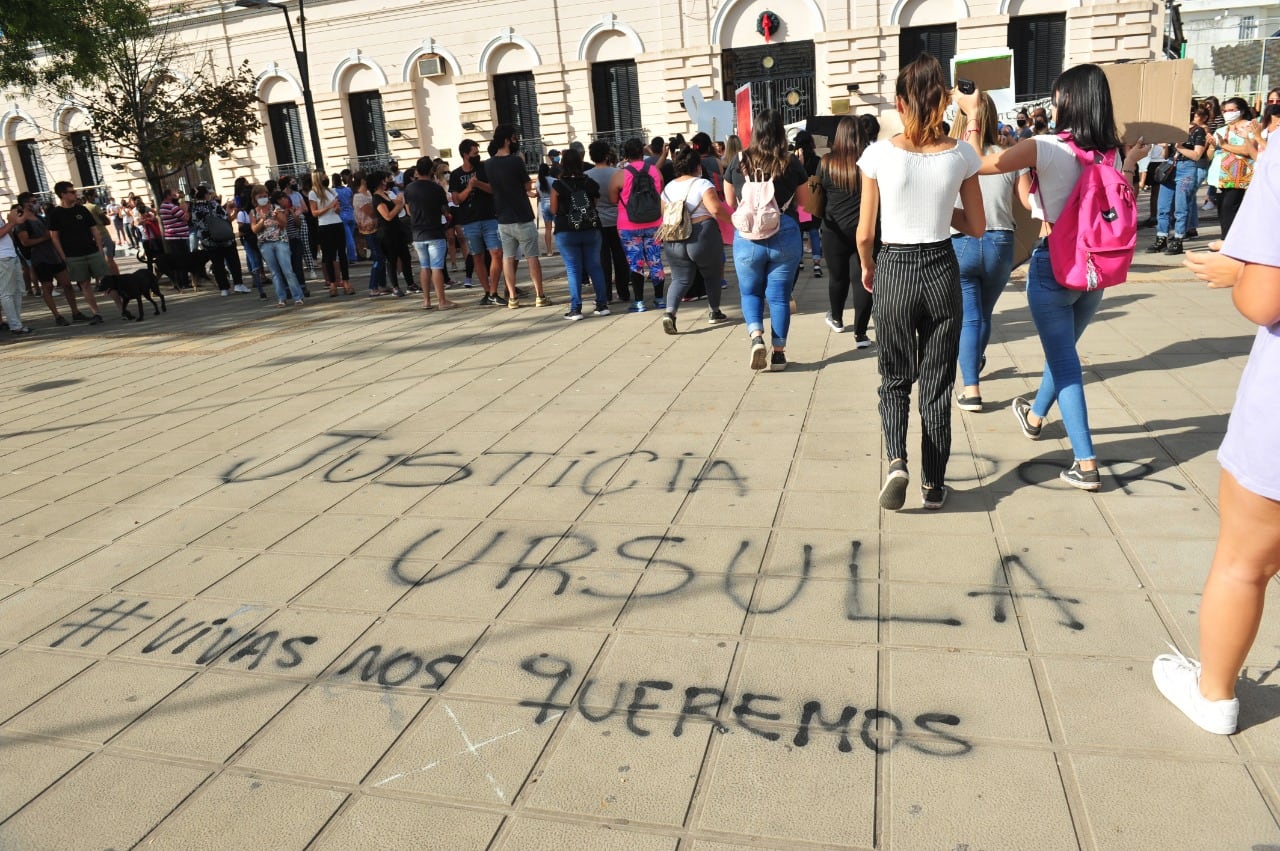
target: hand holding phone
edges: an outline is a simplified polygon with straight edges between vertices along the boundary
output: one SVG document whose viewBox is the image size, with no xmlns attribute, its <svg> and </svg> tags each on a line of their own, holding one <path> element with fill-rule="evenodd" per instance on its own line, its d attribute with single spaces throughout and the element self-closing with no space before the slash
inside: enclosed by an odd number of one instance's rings
<svg viewBox="0 0 1280 851">
<path fill-rule="evenodd" d="M 971 95 L 975 93 L 976 89 L 976 83 L 971 80 L 960 78 L 957 81 L 957 88 L 962 94 Z"/>
</svg>

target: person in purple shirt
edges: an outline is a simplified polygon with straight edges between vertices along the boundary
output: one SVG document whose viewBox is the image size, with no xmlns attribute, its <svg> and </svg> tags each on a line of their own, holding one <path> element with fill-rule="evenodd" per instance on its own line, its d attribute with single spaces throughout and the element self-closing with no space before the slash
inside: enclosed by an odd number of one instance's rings
<svg viewBox="0 0 1280 851">
<path fill-rule="evenodd" d="M 1280 155 L 1263 155 L 1227 241 L 1209 246 L 1217 252 L 1193 252 L 1184 263 L 1212 287 L 1233 287 L 1233 303 L 1243 316 L 1260 326 L 1240 383 L 1226 435 L 1217 455 L 1222 469 L 1219 494 L 1220 533 L 1200 607 L 1200 661 L 1191 660 L 1176 651 L 1156 658 L 1152 673 L 1160 692 L 1201 728 L 1219 734 L 1235 733 L 1239 707 L 1234 687 L 1260 625 L 1267 585 L 1280 569 L 1280 394 L 1280 243 L 1275 238 L 1275 221 L 1280 215 Z"/>
</svg>

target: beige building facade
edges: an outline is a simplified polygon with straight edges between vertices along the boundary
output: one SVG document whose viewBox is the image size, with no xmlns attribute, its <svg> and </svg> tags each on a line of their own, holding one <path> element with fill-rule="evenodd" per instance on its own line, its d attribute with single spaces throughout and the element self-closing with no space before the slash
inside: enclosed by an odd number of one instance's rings
<svg viewBox="0 0 1280 851">
<path fill-rule="evenodd" d="M 500 120 L 518 123 L 530 154 L 578 140 L 689 133 L 692 127 L 681 93 L 696 86 L 707 99 L 731 99 L 734 89 L 750 84 L 755 101 L 780 107 L 789 121 L 812 115 L 890 111 L 897 70 L 923 48 L 942 55 L 1013 46 L 1021 101 L 1042 99 L 1058 70 L 1078 63 L 1158 58 L 1164 29 L 1163 4 L 1149 0 L 1097 3 L 1056 0 L 698 0 L 626 5 L 586 0 L 306 0 L 308 61 L 325 169 L 372 166 L 392 157 L 406 164 L 425 154 L 454 159 L 461 138 L 486 139 Z M 270 7 L 241 8 L 226 0 L 196 3 L 172 22 L 194 54 L 229 68 L 247 59 L 256 72 L 263 130 L 246 148 L 218 152 L 183 180 L 208 179 L 224 193 L 239 175 L 261 180 L 313 161 L 298 69 L 280 12 Z M 73 103 L 48 104 L 9 91 L 0 97 L 0 202 L 24 189 L 47 189 L 57 180 L 106 185 L 118 196 L 130 191 L 149 194 L 137 164 L 114 157 L 109 145 L 94 138 L 92 117 Z M 778 22 L 767 40 L 761 32 L 765 12 Z"/>
</svg>

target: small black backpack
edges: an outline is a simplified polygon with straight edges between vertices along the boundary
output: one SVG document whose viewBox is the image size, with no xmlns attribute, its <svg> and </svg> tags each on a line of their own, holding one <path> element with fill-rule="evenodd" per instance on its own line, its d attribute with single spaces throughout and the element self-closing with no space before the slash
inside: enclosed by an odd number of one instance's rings
<svg viewBox="0 0 1280 851">
<path fill-rule="evenodd" d="M 627 164 L 624 169 L 632 176 L 631 189 L 624 206 L 627 216 L 633 224 L 649 223 L 661 219 L 663 211 L 660 197 L 648 166 L 644 166 L 638 171 Z"/>
<path fill-rule="evenodd" d="M 567 207 L 564 211 L 564 219 L 572 231 L 587 231 L 601 228 L 601 224 L 595 202 L 587 191 L 586 177 L 568 179 L 561 178 L 559 182 L 568 190 Z"/>
</svg>

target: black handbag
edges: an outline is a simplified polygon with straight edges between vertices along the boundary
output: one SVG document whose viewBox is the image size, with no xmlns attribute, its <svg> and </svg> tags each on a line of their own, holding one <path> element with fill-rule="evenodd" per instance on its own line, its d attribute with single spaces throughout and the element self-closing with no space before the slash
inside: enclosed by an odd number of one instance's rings
<svg viewBox="0 0 1280 851">
<path fill-rule="evenodd" d="M 1155 172 L 1155 182 L 1158 184 L 1164 184 L 1172 179 L 1176 170 L 1176 162 L 1173 160 L 1165 160 L 1158 165 Z"/>
</svg>

